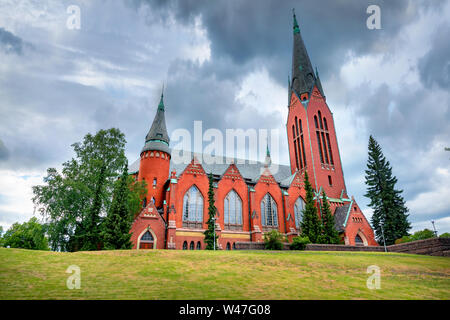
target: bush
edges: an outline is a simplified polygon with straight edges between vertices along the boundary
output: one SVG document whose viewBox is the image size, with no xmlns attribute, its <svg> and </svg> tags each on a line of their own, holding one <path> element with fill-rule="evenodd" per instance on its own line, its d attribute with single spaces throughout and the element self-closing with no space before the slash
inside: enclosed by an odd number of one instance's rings
<svg viewBox="0 0 450 320">
<path fill-rule="evenodd" d="M 290 245 L 290 249 L 293 250 L 305 250 L 307 244 L 311 243 L 311 242 L 307 236 L 298 236 L 293 238 L 293 242 Z"/>
<path fill-rule="evenodd" d="M 442 234 L 438 237 L 443 238 L 450 238 L 450 233 L 447 232 Z"/>
<path fill-rule="evenodd" d="M 281 250 L 283 247 L 283 241 L 285 241 L 285 236 L 276 230 L 271 231 L 264 234 L 265 249 L 272 250 Z"/>
<path fill-rule="evenodd" d="M 404 243 L 413 241 L 422 240 L 423 240 L 435 237 L 435 236 L 434 232 L 428 229 L 424 229 L 416 232 L 414 234 L 406 236 L 404 236 L 401 238 L 396 240 L 395 243 L 396 244 Z"/>
</svg>

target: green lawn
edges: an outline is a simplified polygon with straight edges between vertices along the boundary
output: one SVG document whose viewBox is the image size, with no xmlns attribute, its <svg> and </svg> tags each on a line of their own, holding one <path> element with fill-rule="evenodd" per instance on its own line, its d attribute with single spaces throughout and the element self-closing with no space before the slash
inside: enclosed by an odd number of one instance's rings
<svg viewBox="0 0 450 320">
<path fill-rule="evenodd" d="M 0 248 L 0 299 L 450 299 L 450 258 L 388 253 L 332 252 L 307 252 L 227 251 L 173 251 L 169 250 L 113 251 L 62 253 Z M 381 289 L 369 290 L 365 284 L 369 275 L 366 271 L 369 265 L 378 265 L 381 270 Z M 78 265 L 81 270 L 81 289 L 69 290 L 65 283 L 70 274 L 65 272 L 70 265 Z"/>
</svg>

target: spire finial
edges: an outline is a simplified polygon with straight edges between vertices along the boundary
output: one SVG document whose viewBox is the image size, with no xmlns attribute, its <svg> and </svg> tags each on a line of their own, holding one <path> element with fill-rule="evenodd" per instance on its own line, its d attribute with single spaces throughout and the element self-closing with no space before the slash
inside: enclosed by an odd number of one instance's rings
<svg viewBox="0 0 450 320">
<path fill-rule="evenodd" d="M 295 8 L 292 9 L 293 15 L 293 26 L 294 34 L 296 34 L 300 32 L 296 17 L 295 12 Z"/>
<path fill-rule="evenodd" d="M 163 83 L 161 95 L 160 102 L 158 106 L 158 110 L 164 111 L 164 104 L 163 100 L 164 88 L 164 83 Z"/>
<path fill-rule="evenodd" d="M 270 157 L 270 153 L 269 148 L 268 137 L 267 140 L 266 146 L 267 145 L 266 151 L 266 155 L 269 157 Z"/>
</svg>

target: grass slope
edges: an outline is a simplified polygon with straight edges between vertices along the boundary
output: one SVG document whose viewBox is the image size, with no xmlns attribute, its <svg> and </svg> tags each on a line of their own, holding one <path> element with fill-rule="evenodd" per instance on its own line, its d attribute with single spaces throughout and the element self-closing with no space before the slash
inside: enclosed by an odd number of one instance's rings
<svg viewBox="0 0 450 320">
<path fill-rule="evenodd" d="M 388 253 L 336 252 L 321 252 L 207 251 L 137 250 L 64 253 L 0 248 L 0 299 L 450 299 L 450 258 Z M 378 265 L 381 270 L 381 289 L 369 290 L 366 286 L 368 275 L 366 271 L 369 265 Z M 81 268 L 81 289 L 67 290 L 66 281 L 69 276 L 65 271 L 72 264 Z"/>
</svg>

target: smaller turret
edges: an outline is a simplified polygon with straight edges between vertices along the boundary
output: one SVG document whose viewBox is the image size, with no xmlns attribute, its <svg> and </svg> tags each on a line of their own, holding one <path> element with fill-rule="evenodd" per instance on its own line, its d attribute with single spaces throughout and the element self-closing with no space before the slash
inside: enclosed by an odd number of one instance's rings
<svg viewBox="0 0 450 320">
<path fill-rule="evenodd" d="M 163 205 L 163 192 L 164 186 L 169 177 L 171 151 L 169 147 L 170 140 L 167 132 L 165 120 L 165 108 L 162 93 L 155 117 L 151 127 L 145 139 L 145 144 L 141 152 L 140 164 L 138 180 L 146 180 L 148 193 L 144 201 L 144 205 L 153 200 L 157 209 Z"/>
</svg>

